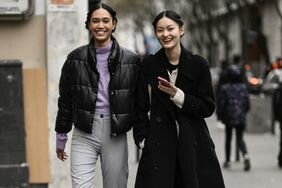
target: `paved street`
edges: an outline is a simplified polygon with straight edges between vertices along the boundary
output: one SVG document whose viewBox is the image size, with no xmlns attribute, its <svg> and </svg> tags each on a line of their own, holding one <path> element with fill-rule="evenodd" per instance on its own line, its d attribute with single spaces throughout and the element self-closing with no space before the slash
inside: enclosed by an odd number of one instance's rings
<svg viewBox="0 0 282 188">
<path fill-rule="evenodd" d="M 223 169 L 223 173 L 225 181 L 226 187 L 227 188 L 282 188 L 282 170 L 277 167 L 277 158 L 279 139 L 279 133 L 277 129 L 277 134 L 273 136 L 269 133 L 257 134 L 246 134 L 245 138 L 250 155 L 252 168 L 250 172 L 243 172 L 243 164 L 239 162 L 239 163 L 232 160 L 232 166 L 230 170 Z M 216 121 L 215 117 L 212 117 L 207 120 L 210 131 L 216 145 L 216 151 L 221 164 L 224 159 L 224 131 L 220 123 Z M 133 188 L 136 172 L 137 167 L 136 158 L 136 152 L 132 137 L 131 131 L 128 136 L 129 148 L 130 148 L 129 155 L 129 169 L 130 171 L 128 184 L 128 188 Z M 97 188 L 102 188 L 101 174 L 100 170 L 97 173 L 96 180 L 98 183 Z M 234 159 L 234 146 L 232 149 L 232 155 Z"/>
<path fill-rule="evenodd" d="M 274 135 L 274 136 L 269 133 L 259 134 L 250 134 L 246 133 L 245 139 L 250 155 L 252 168 L 250 172 L 243 172 L 243 164 L 241 163 L 232 162 L 232 167 L 228 170 L 223 169 L 223 173 L 226 185 L 227 188 L 282 188 L 282 170 L 278 168 L 277 163 L 277 158 L 279 139 L 279 134 Z M 216 144 L 216 147 L 219 159 L 222 165 L 224 158 L 224 130 L 218 128 L 218 124 L 214 117 L 211 117 L 208 121 L 212 136 Z M 234 151 L 232 157 L 235 158 Z M 278 130 L 275 132 L 279 133 Z"/>
</svg>

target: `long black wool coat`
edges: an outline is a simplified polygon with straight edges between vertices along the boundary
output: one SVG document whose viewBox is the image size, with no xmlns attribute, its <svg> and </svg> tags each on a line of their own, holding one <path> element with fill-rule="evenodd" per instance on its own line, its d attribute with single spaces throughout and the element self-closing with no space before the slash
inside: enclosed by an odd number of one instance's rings
<svg viewBox="0 0 282 188">
<path fill-rule="evenodd" d="M 211 77 L 208 62 L 198 55 L 194 55 L 181 46 L 181 52 L 176 83 L 176 87 L 180 88 L 185 94 L 184 106 L 180 109 L 174 105 L 169 96 L 157 88 L 158 82 L 157 76 L 161 76 L 168 79 L 168 75 L 165 66 L 166 57 L 163 49 L 159 50 L 155 55 L 151 55 L 145 58 L 142 65 L 138 87 L 136 110 L 136 116 L 134 128 L 134 138 L 137 145 L 145 138 L 145 146 L 142 151 L 142 155 L 140 160 L 136 179 L 135 188 L 225 188 L 220 166 L 215 151 L 215 147 L 210 135 L 204 118 L 211 116 L 215 109 L 214 95 L 212 90 Z M 179 137 L 177 133 L 175 119 L 179 125 Z M 151 87 L 151 93 L 149 96 L 148 87 L 148 83 Z M 150 116 L 147 115 L 150 110 Z M 178 182 L 177 186 L 174 182 Z"/>
</svg>

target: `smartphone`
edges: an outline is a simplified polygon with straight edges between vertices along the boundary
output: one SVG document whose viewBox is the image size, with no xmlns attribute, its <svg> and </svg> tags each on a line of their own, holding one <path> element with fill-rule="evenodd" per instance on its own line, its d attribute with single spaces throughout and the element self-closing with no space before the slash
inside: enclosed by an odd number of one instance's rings
<svg viewBox="0 0 282 188">
<path fill-rule="evenodd" d="M 171 87 L 171 83 L 167 80 L 166 79 L 159 76 L 158 79 L 161 83 L 163 85 L 167 87 Z"/>
</svg>

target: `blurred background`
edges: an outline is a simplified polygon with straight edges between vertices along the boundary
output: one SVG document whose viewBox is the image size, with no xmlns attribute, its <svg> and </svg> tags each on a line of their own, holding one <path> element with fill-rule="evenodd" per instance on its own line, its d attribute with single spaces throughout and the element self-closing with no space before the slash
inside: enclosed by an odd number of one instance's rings
<svg viewBox="0 0 282 188">
<path fill-rule="evenodd" d="M 81 45 L 87 44 L 90 36 L 84 25 L 88 9 L 93 4 L 101 1 L 93 0 L 0 0 L 0 170 L 0 187 L 21 187 L 44 188 L 49 187 L 60 188 L 70 187 L 69 161 L 62 163 L 56 159 L 55 150 L 55 138 L 54 123 L 57 110 L 58 84 L 61 68 L 69 52 Z M 136 1 L 128 0 L 104 0 L 118 12 L 118 24 L 115 35 L 121 45 L 134 51 L 142 56 L 156 52 L 160 46 L 155 38 L 151 23 L 156 14 L 165 9 L 171 9 L 177 11 L 182 17 L 185 22 L 185 34 L 182 40 L 183 45 L 193 52 L 199 54 L 207 59 L 210 64 L 214 88 L 216 88 L 222 66 L 222 62 L 233 63 L 235 55 L 240 57 L 240 63 L 244 69 L 246 76 L 246 83 L 251 96 L 251 110 L 248 115 L 247 138 L 250 142 L 250 155 L 254 155 L 269 154 L 263 158 L 258 158 L 254 163 L 258 165 L 265 164 L 260 169 L 259 174 L 253 173 L 250 179 L 245 179 L 246 184 L 240 184 L 240 187 L 281 187 L 281 170 L 276 169 L 276 162 L 279 132 L 272 114 L 271 105 L 271 97 L 274 90 L 282 78 L 282 58 L 282 0 L 140 0 Z M 223 135 L 222 126 L 213 116 L 209 120 L 212 134 L 216 141 L 220 160 L 223 153 Z M 130 171 L 129 188 L 133 187 L 134 177 L 137 165 L 138 154 L 132 141 L 131 133 L 129 133 L 130 157 Z M 223 172 L 229 187 L 239 187 L 232 177 L 245 177 L 245 172 Z M 256 144 L 265 140 L 260 147 Z M 265 184 L 258 181 L 263 179 Z"/>
</svg>

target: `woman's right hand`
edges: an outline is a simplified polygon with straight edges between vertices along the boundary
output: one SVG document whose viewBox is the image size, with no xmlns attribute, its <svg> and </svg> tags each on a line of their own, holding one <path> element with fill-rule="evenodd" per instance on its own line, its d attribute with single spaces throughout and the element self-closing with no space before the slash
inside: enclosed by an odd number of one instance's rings
<svg viewBox="0 0 282 188">
<path fill-rule="evenodd" d="M 158 88 L 162 91 L 166 93 L 171 97 L 173 98 L 175 95 L 177 91 L 177 89 L 174 85 L 170 83 L 170 86 L 165 85 L 160 81 L 159 80 Z"/>
</svg>

